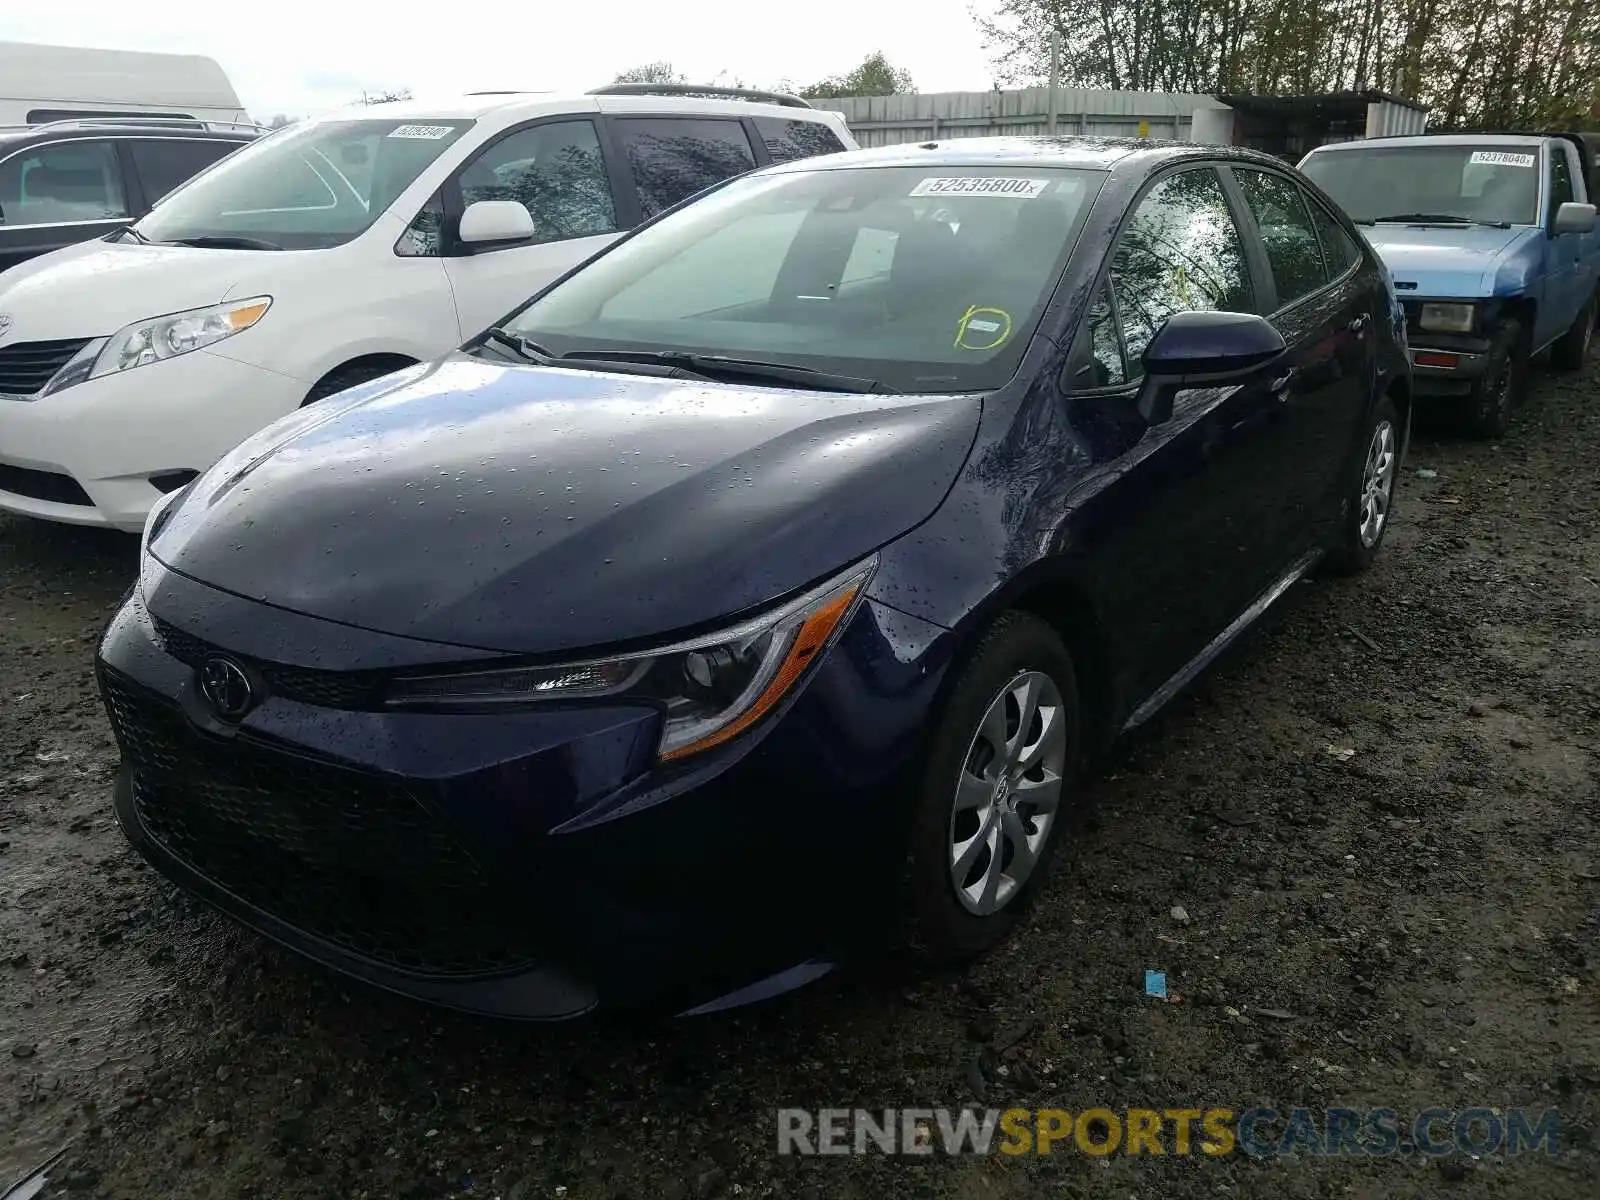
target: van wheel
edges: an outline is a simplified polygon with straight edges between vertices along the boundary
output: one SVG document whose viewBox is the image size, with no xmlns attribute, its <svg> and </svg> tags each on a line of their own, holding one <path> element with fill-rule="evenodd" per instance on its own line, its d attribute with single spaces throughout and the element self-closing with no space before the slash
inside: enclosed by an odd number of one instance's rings
<svg viewBox="0 0 1600 1200">
<path fill-rule="evenodd" d="M 1068 651 L 1046 621 L 1025 612 L 1008 612 L 991 627 L 956 682 L 939 718 L 915 803 L 903 886 L 909 950 L 926 961 L 949 962 L 973 958 L 1008 937 L 1046 875 L 1046 868 L 1072 812 L 1080 754 L 1080 713 L 1075 671 Z"/>
<path fill-rule="evenodd" d="M 308 393 L 302 403 L 302 408 L 344 390 L 414 365 L 414 360 L 396 355 L 387 355 L 355 360 L 341 365 L 328 372 Z"/>
<path fill-rule="evenodd" d="M 1592 344 L 1597 315 L 1596 297 L 1591 297 L 1571 326 L 1552 347 L 1552 364 L 1559 369 L 1567 371 L 1582 370 L 1586 365 Z"/>
<path fill-rule="evenodd" d="M 1488 368 L 1469 395 L 1467 417 L 1471 432 L 1480 438 L 1495 439 L 1503 437 L 1508 430 L 1511 410 L 1520 405 L 1526 392 L 1529 360 L 1528 346 L 1521 323 L 1513 317 L 1502 322 L 1491 344 Z"/>
</svg>

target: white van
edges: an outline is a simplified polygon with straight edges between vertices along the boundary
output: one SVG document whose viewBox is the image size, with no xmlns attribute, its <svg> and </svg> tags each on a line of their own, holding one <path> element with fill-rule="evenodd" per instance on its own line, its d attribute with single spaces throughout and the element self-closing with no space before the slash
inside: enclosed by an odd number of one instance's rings
<svg viewBox="0 0 1600 1200">
<path fill-rule="evenodd" d="M 198 55 L 110 50 L 0 41 L 0 126 L 36 125 L 76 119 L 104 117 L 157 117 L 172 121 L 241 123 L 249 120 L 227 75 L 215 60 Z"/>
<path fill-rule="evenodd" d="M 582 96 L 480 95 L 444 106 L 405 102 L 347 109 L 261 136 L 171 192 L 150 213 L 123 230 L 29 260 L 0 275 L 0 508 L 69 523 L 139 529 L 156 499 L 188 482 L 244 438 L 307 402 L 453 350 L 636 224 L 714 184 L 764 164 L 856 148 L 842 117 L 784 95 L 614 84 Z"/>
</svg>

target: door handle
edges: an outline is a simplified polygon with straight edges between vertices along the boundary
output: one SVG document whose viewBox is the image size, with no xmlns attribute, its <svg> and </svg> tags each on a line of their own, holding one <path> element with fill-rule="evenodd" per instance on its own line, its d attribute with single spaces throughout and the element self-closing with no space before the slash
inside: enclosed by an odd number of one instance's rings
<svg viewBox="0 0 1600 1200">
<path fill-rule="evenodd" d="M 1291 369 L 1284 374 L 1270 383 L 1269 387 L 1280 402 L 1286 403 L 1289 398 L 1290 386 L 1298 373 L 1296 369 Z"/>
<path fill-rule="evenodd" d="M 1347 330 L 1358 333 L 1364 330 L 1370 319 L 1370 314 L 1366 313 L 1362 313 L 1350 321 L 1346 326 Z"/>
</svg>

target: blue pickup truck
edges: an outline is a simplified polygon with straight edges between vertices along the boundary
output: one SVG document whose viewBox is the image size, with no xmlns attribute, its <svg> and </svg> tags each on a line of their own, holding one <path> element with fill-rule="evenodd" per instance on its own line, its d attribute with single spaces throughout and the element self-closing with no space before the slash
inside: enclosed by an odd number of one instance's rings
<svg viewBox="0 0 1600 1200">
<path fill-rule="evenodd" d="M 1523 399 L 1530 359 L 1548 350 L 1556 368 L 1576 371 L 1586 364 L 1597 317 L 1597 288 L 1600 284 L 1600 230 L 1596 229 L 1592 148 L 1583 135 L 1498 135 L 1408 135 L 1334 144 L 1313 149 L 1299 167 L 1345 208 L 1387 265 L 1406 315 L 1416 394 L 1420 397 L 1458 397 L 1474 430 L 1487 438 L 1503 435 L 1511 409 Z"/>
</svg>

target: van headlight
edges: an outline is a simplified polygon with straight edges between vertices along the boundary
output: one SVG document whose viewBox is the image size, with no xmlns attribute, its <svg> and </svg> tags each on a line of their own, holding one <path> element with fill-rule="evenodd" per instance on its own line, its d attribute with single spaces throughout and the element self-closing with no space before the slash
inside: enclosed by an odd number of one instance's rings
<svg viewBox="0 0 1600 1200">
<path fill-rule="evenodd" d="M 731 628 L 656 649 L 582 662 L 410 676 L 392 682 L 385 702 L 392 707 L 458 711 L 546 702 L 610 700 L 660 707 L 665 716 L 658 752 L 663 761 L 682 758 L 730 741 L 777 707 L 827 651 L 859 604 L 876 564 L 875 558 L 854 567 L 771 612 Z"/>
<path fill-rule="evenodd" d="M 137 321 L 108 337 L 90 342 L 50 380 L 40 393 L 41 397 L 81 382 L 186 354 L 209 346 L 251 328 L 263 318 L 272 304 L 271 296 L 260 296 Z"/>
</svg>

